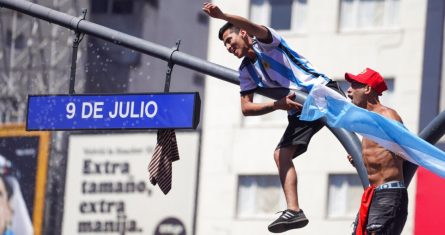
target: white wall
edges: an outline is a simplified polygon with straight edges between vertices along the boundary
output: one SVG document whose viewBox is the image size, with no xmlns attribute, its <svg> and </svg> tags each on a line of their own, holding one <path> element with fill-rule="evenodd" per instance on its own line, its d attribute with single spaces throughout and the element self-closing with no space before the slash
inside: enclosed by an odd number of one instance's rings
<svg viewBox="0 0 445 235">
<path fill-rule="evenodd" d="M 422 64 L 426 1 L 420 0 L 404 0 L 400 2 L 400 29 L 380 31 L 368 31 L 341 33 L 338 29 L 339 7 L 340 1 L 309 0 L 306 33 L 300 34 L 287 32 L 282 34 L 292 47 L 309 59 L 313 65 L 334 79 L 342 79 L 345 72 L 358 73 L 366 67 L 370 67 L 380 72 L 384 77 L 395 77 L 395 88 L 393 98 L 387 102 L 399 112 L 408 128 L 417 134 Z M 252 220 L 241 220 L 236 218 L 237 174 L 276 174 L 276 169 L 272 154 L 286 126 L 285 114 L 281 124 L 244 126 L 239 103 L 239 87 L 213 78 L 207 78 L 205 86 L 205 112 L 203 120 L 203 139 L 197 226 L 197 234 L 268 234 L 267 225 L 279 215 L 272 215 L 267 218 Z M 328 173 L 354 173 L 355 169 L 350 166 L 346 159 L 346 152 L 328 129 L 324 129 L 313 138 L 307 152 L 294 161 L 299 175 L 299 192 L 300 204 L 310 221 L 309 225 L 300 231 L 305 234 L 348 234 L 353 218 L 326 220 Z M 224 21 L 210 20 L 208 60 L 237 70 L 240 61 L 227 52 L 217 36 L 217 32 Z M 248 17 L 249 0 L 227 1 L 215 1 L 225 11 Z M 409 216 L 403 234 L 413 234 L 414 196 L 415 182 L 413 181 L 409 190 L 410 201 L 409 208 Z"/>
</svg>

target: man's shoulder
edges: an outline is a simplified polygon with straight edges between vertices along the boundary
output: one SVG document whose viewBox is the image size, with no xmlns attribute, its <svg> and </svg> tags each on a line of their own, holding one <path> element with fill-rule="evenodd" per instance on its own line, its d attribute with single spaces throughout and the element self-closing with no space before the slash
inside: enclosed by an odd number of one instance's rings
<svg viewBox="0 0 445 235">
<path fill-rule="evenodd" d="M 273 29 L 268 27 L 265 28 L 268 30 L 268 34 L 267 38 L 262 39 L 256 38 L 254 39 L 256 40 L 254 44 L 253 42 L 253 47 L 257 48 L 259 50 L 263 50 L 267 51 L 271 49 L 271 48 L 275 48 L 279 46 L 284 39 Z"/>
<path fill-rule="evenodd" d="M 251 62 L 249 58 L 245 57 L 242 61 L 239 67 L 239 71 L 240 71 L 247 67 L 250 63 L 251 65 Z"/>
<path fill-rule="evenodd" d="M 383 106 L 383 113 L 387 115 L 393 116 L 394 115 L 399 116 L 396 110 L 392 108 L 385 106 Z"/>
<path fill-rule="evenodd" d="M 261 38 L 255 37 L 254 40 L 263 44 L 271 44 L 273 42 L 274 38 L 274 36 L 271 31 L 272 29 L 266 26 L 262 26 L 267 30 L 267 36 L 265 38 Z"/>
<path fill-rule="evenodd" d="M 397 111 L 389 107 L 385 106 L 382 105 L 378 111 L 378 113 L 386 117 L 397 121 L 402 122 L 400 115 L 397 112 Z"/>
</svg>

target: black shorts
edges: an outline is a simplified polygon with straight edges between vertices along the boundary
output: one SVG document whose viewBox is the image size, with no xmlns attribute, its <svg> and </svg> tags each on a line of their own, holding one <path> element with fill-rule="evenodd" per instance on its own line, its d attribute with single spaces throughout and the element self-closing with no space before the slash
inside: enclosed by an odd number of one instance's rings
<svg viewBox="0 0 445 235">
<path fill-rule="evenodd" d="M 291 146 L 295 146 L 298 148 L 294 154 L 293 158 L 297 157 L 306 151 L 309 143 L 313 135 L 319 131 L 324 125 L 322 121 L 318 120 L 314 121 L 303 121 L 299 119 L 301 112 L 299 112 L 291 116 L 288 116 L 288 121 L 289 123 L 276 149 Z M 325 85 L 328 87 L 336 91 L 344 96 L 344 92 L 340 89 L 336 81 L 331 80 Z"/>
<path fill-rule="evenodd" d="M 382 190 L 376 190 L 373 196 L 369 210 L 368 219 L 366 229 L 369 233 L 374 232 L 379 235 L 399 235 L 402 231 L 406 221 L 407 217 L 408 197 L 406 189 L 384 189 Z"/>
</svg>

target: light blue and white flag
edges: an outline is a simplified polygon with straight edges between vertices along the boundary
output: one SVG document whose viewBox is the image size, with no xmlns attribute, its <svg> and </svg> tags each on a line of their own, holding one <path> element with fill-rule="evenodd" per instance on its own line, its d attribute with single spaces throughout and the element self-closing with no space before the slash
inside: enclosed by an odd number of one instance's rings
<svg viewBox="0 0 445 235">
<path fill-rule="evenodd" d="M 343 128 L 349 131 L 354 132 L 374 141 L 383 147 L 391 151 L 409 161 L 415 164 L 423 167 L 444 178 L 445 178 L 445 153 L 439 149 L 407 130 L 401 123 L 378 114 L 359 107 L 349 102 L 347 99 L 331 89 L 323 85 L 315 85 L 312 89 L 307 99 L 304 104 L 300 119 L 310 121 L 325 117 L 329 126 L 337 128 Z"/>
</svg>

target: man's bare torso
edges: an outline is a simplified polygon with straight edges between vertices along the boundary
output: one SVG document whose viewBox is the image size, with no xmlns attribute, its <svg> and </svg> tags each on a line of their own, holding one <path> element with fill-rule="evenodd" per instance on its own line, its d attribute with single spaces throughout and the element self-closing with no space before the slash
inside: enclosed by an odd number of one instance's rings
<svg viewBox="0 0 445 235">
<path fill-rule="evenodd" d="M 364 162 L 365 166 L 367 169 L 370 183 L 374 186 L 378 186 L 384 183 L 391 181 L 397 180 L 403 182 L 403 159 L 386 149 L 379 145 L 375 142 L 366 138 L 363 138 L 362 143 L 362 155 Z M 399 115 L 393 110 L 386 107 L 382 106 L 377 109 L 372 111 L 380 114 L 387 117 L 395 120 L 401 122 Z"/>
</svg>

